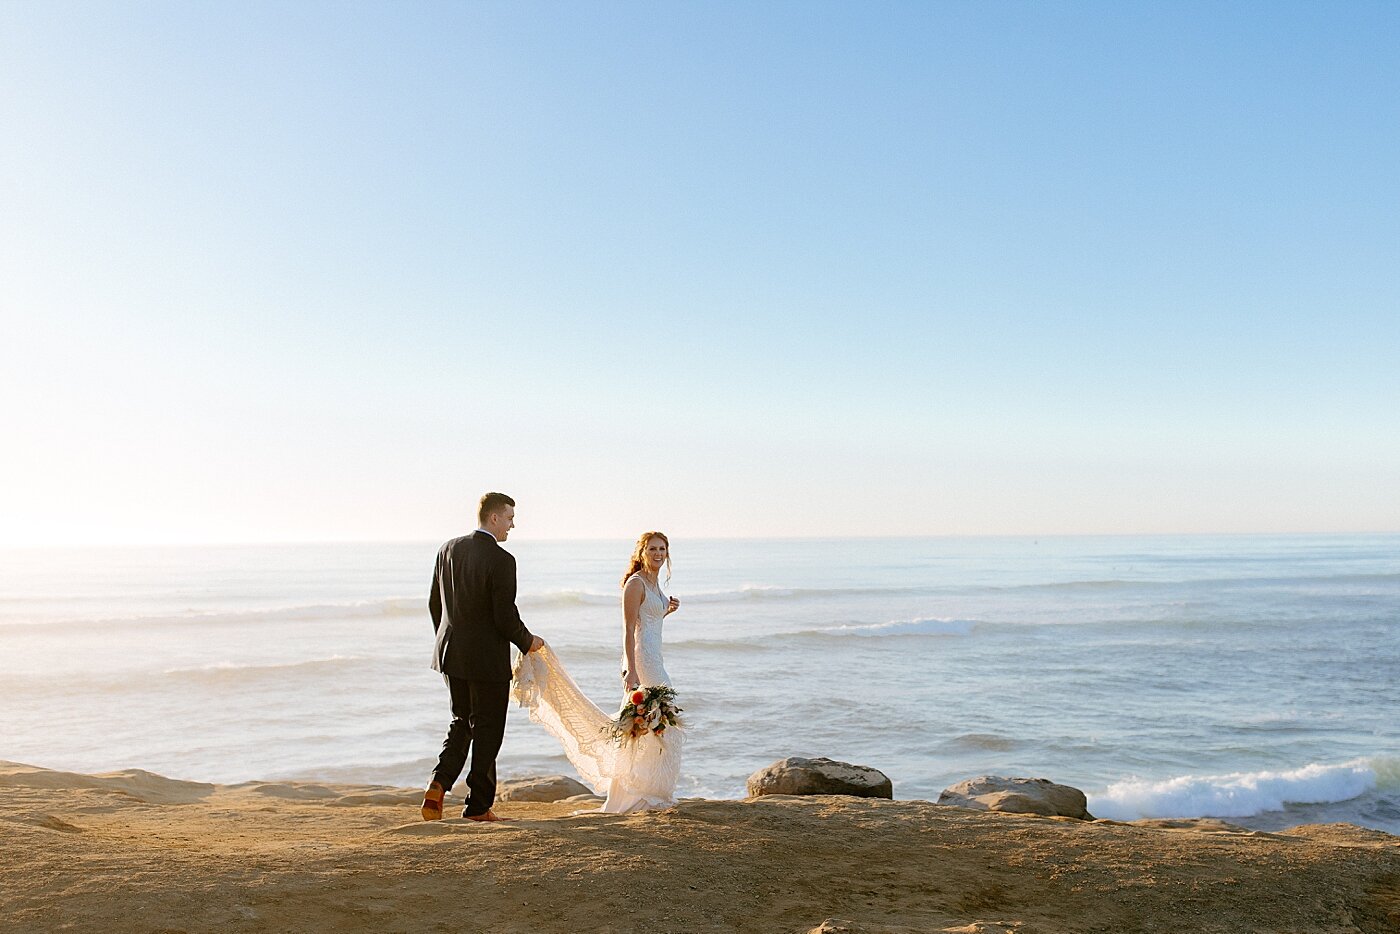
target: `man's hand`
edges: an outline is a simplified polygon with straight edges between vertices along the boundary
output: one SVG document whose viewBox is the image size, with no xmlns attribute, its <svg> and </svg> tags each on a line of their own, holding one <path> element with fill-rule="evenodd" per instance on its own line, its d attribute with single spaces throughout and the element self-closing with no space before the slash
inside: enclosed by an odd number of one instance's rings
<svg viewBox="0 0 1400 934">
<path fill-rule="evenodd" d="M 533 652 L 544 646 L 545 642 L 538 636 L 533 636 L 533 640 L 531 645 L 529 651 Z"/>
</svg>

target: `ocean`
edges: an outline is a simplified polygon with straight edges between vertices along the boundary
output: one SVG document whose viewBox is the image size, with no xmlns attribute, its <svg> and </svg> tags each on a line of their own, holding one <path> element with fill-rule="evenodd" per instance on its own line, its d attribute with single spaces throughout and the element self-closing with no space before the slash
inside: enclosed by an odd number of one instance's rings
<svg viewBox="0 0 1400 934">
<path fill-rule="evenodd" d="M 876 767 L 892 777 L 896 798 L 935 799 L 947 785 L 985 773 L 1045 778 L 1082 788 L 1097 817 L 1217 817 L 1262 830 L 1340 820 L 1400 833 L 1400 535 L 673 540 L 674 577 L 667 588 L 683 605 L 666 623 L 666 662 L 689 720 L 682 796 L 742 797 L 746 776 L 785 755 L 823 756 Z M 83 773 L 138 768 L 192 781 L 315 780 L 417 786 L 425 782 L 449 719 L 447 690 L 429 666 L 432 634 L 425 602 L 437 543 L 0 550 L 0 759 Z M 519 560 L 521 613 L 601 705 L 620 698 L 618 588 L 630 542 L 518 540 L 505 545 Z M 514 708 L 499 763 L 501 778 L 572 772 L 554 741 Z"/>
</svg>

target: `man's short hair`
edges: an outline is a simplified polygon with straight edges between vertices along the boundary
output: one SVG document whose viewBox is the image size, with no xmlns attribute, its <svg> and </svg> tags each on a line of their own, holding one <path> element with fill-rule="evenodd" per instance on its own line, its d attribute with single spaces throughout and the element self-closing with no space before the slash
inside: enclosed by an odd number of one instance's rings
<svg viewBox="0 0 1400 934">
<path fill-rule="evenodd" d="M 515 507 L 515 501 L 508 495 L 498 492 L 488 492 L 481 497 L 478 513 L 479 522 L 484 526 L 489 515 L 500 512 L 507 506 Z"/>
</svg>

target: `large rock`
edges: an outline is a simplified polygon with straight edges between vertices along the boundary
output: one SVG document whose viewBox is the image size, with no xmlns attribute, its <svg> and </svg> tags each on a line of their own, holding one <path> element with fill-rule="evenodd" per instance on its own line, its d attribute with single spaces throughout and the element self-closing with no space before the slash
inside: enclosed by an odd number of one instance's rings
<svg viewBox="0 0 1400 934">
<path fill-rule="evenodd" d="M 555 802 L 581 795 L 592 795 L 591 789 L 574 779 L 566 776 L 548 776 L 501 782 L 497 791 L 497 800 L 517 802 Z"/>
<path fill-rule="evenodd" d="M 937 804 L 983 810 L 1067 817 L 1083 820 L 1092 820 L 1084 793 L 1073 787 L 1057 784 L 1045 779 L 1035 779 L 994 776 L 981 776 L 951 786 L 940 794 Z"/>
<path fill-rule="evenodd" d="M 748 794 L 752 797 L 777 794 L 788 795 L 843 795 L 892 799 L 892 784 L 889 778 L 876 769 L 822 758 L 790 757 L 774 763 L 750 776 L 747 783 Z"/>
</svg>

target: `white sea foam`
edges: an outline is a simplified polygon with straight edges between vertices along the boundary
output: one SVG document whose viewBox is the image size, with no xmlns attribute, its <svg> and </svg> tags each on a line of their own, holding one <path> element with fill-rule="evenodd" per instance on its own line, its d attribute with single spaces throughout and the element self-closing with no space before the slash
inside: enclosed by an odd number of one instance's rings
<svg viewBox="0 0 1400 934">
<path fill-rule="evenodd" d="M 422 596 L 407 597 L 401 596 L 378 600 L 283 605 L 245 610 L 202 611 L 95 618 L 80 620 L 57 618 L 40 621 L 38 625 L 58 623 L 78 623 L 102 626 L 127 625 L 157 625 L 188 622 L 215 623 L 221 622 L 304 621 L 373 617 L 428 616 L 428 599 L 426 591 Z M 904 593 L 905 589 L 859 588 L 791 588 L 751 585 L 733 589 L 680 593 L 686 603 L 717 604 Z M 621 593 L 571 588 L 538 592 L 521 592 L 516 601 L 523 610 L 591 606 L 617 606 Z M 0 627 L 29 624 L 7 620 Z"/>
<path fill-rule="evenodd" d="M 952 618 L 919 618 L 911 620 L 899 620 L 876 624 L 846 625 L 815 631 L 824 635 L 868 637 L 923 635 L 967 636 L 979 622 L 977 620 Z"/>
<path fill-rule="evenodd" d="M 724 603 L 754 601 L 776 601 L 858 596 L 886 596 L 914 592 L 911 588 L 903 587 L 820 588 L 797 588 L 773 586 L 747 585 L 736 589 L 692 592 L 678 594 L 683 600 L 696 603 Z"/>
<path fill-rule="evenodd" d="M 0 631 L 40 630 L 46 627 L 60 626 L 70 630 L 75 627 L 105 629 L 178 626 L 192 623 L 205 625 L 227 623 L 243 625 L 270 622 L 337 620 L 352 618 L 393 617 L 427 615 L 427 599 L 394 597 L 380 600 L 350 601 L 338 603 L 292 604 L 261 608 L 211 611 L 190 610 L 170 613 L 80 618 L 57 617 L 35 621 L 9 620 L 0 623 Z"/>
<path fill-rule="evenodd" d="M 1210 775 L 1188 775 L 1161 781 L 1126 780 L 1111 784 L 1103 793 L 1089 795 L 1089 809 L 1095 816 L 1118 820 L 1134 820 L 1147 818 L 1246 817 L 1269 811 L 1282 811 L 1287 804 L 1315 804 L 1350 800 L 1378 787 L 1377 764 L 1393 775 L 1395 764 L 1380 760 L 1360 759 L 1338 764 L 1313 763 L 1294 770 Z"/>
<path fill-rule="evenodd" d="M 797 588 L 761 585 L 746 585 L 737 588 L 700 591 L 680 591 L 676 594 L 685 602 L 691 604 L 725 604 L 758 601 L 776 601 L 871 596 L 885 596 L 927 592 L 929 588 L 887 587 L 835 588 Z M 602 592 L 594 590 L 565 589 L 533 593 L 522 593 L 518 598 L 518 604 L 523 608 L 539 608 L 587 605 L 617 605 L 620 600 L 620 592 Z"/>
<path fill-rule="evenodd" d="M 620 593 L 605 593 L 576 589 L 565 589 L 538 593 L 525 593 L 518 596 L 517 605 L 525 609 L 533 608 L 537 609 L 555 607 L 588 606 L 608 606 L 617 604 L 620 599 Z M 426 615 L 426 599 L 420 602 L 423 611 Z"/>
<path fill-rule="evenodd" d="M 164 671 L 165 675 L 180 676 L 195 676 L 269 672 L 327 667 L 338 667 L 363 660 L 365 656 L 336 654 L 328 657 L 273 663 L 242 663 L 227 661 L 215 662 L 197 666 L 169 668 Z"/>
</svg>

